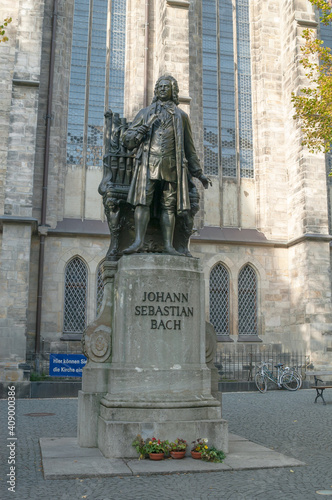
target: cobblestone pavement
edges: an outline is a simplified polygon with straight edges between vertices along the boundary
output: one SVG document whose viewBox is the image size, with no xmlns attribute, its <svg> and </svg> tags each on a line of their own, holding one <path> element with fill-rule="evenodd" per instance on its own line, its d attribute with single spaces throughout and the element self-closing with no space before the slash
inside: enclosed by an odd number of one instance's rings
<svg viewBox="0 0 332 500">
<path fill-rule="evenodd" d="M 316 493 L 317 489 L 332 491 L 332 391 L 326 393 L 327 405 L 314 404 L 314 390 L 302 390 L 297 392 L 271 391 L 265 394 L 256 393 L 227 393 L 223 395 L 223 417 L 229 421 L 229 430 L 250 440 L 305 462 L 307 466 L 294 468 L 250 470 L 246 471 L 126 477 L 98 478 L 82 480 L 43 480 L 38 439 L 44 437 L 76 436 L 77 399 L 17 400 L 16 493 L 8 492 L 6 483 L 8 470 L 7 425 L 7 401 L 0 400 L 1 461 L 0 499 L 15 498 L 22 500 L 50 499 L 63 500 L 89 499 L 94 500 L 181 500 L 197 499 L 208 500 L 230 499 L 234 500 L 319 499 L 325 497 Z M 56 414 L 49 416 L 26 416 L 27 413 L 47 412 Z"/>
</svg>

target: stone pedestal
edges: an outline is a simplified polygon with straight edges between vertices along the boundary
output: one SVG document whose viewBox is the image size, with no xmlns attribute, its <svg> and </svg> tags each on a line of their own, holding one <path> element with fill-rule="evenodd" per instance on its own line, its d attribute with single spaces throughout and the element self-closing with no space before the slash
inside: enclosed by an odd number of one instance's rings
<svg viewBox="0 0 332 500">
<path fill-rule="evenodd" d="M 83 371 L 82 389 L 78 395 L 78 442 L 81 447 L 98 447 L 98 418 L 100 411 L 100 402 L 102 397 L 107 393 L 108 379 L 108 372 L 110 367 L 110 363 L 97 363 L 89 361 Z"/>
<path fill-rule="evenodd" d="M 88 326 L 84 333 L 82 343 L 83 352 L 89 360 L 83 370 L 82 383 L 82 389 L 78 395 L 78 444 L 82 447 L 98 447 L 98 418 L 100 411 L 100 401 L 102 397 L 106 395 L 108 388 L 108 381 L 111 358 L 112 343 L 114 318 L 114 283 L 117 267 L 117 263 L 105 261 L 103 265 L 104 297 L 101 312 L 97 319 Z"/>
<path fill-rule="evenodd" d="M 112 352 L 108 372 L 107 394 L 101 394 L 97 433 L 98 447 L 106 457 L 133 457 L 137 455 L 131 444 L 138 433 L 144 438 L 155 436 L 161 439 L 173 440 L 178 437 L 186 439 L 188 443 L 200 437 L 208 438 L 211 445 L 228 452 L 227 423 L 221 419 L 221 403 L 211 395 L 211 373 L 206 364 L 205 321 L 203 275 L 198 261 L 191 258 L 152 254 L 138 254 L 121 257 L 114 283 L 114 310 L 112 326 Z M 87 408 L 95 407 L 90 400 L 85 403 Z M 83 372 L 83 387 L 85 374 L 89 369 L 89 362 Z M 80 444 L 86 447 L 89 440 L 85 438 Z M 80 415 L 84 414 L 84 404 L 80 405 Z"/>
</svg>

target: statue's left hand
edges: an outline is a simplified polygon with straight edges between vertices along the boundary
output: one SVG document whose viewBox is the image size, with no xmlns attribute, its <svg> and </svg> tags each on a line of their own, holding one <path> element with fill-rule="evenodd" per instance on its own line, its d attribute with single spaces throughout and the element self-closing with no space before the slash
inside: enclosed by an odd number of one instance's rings
<svg viewBox="0 0 332 500">
<path fill-rule="evenodd" d="M 205 189 L 208 189 L 209 185 L 212 186 L 212 182 L 210 178 L 206 177 L 203 173 L 199 178 L 199 179 L 203 185 Z"/>
</svg>

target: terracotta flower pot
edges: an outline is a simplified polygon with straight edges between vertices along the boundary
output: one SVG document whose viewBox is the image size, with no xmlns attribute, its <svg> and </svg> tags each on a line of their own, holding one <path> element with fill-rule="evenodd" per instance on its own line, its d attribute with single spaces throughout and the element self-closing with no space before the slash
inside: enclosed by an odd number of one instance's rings
<svg viewBox="0 0 332 500">
<path fill-rule="evenodd" d="M 149 458 L 152 460 L 162 460 L 164 457 L 164 453 L 162 452 L 160 453 L 149 453 Z"/>
<path fill-rule="evenodd" d="M 191 455 L 193 459 L 201 459 L 201 452 L 193 451 L 191 451 Z"/>
<path fill-rule="evenodd" d="M 185 452 L 185 450 L 180 450 L 182 451 L 172 451 L 170 452 L 170 456 L 174 459 L 181 459 L 185 457 L 186 450 Z"/>
</svg>

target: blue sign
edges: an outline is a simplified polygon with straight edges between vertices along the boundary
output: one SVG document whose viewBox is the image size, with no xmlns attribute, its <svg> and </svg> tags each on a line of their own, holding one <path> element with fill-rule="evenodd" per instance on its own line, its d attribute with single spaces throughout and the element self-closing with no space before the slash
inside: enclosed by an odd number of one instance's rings
<svg viewBox="0 0 332 500">
<path fill-rule="evenodd" d="M 69 377 L 82 377 L 82 370 L 86 363 L 87 359 L 84 355 L 74 354 L 50 354 L 49 373 L 50 376 Z"/>
</svg>

